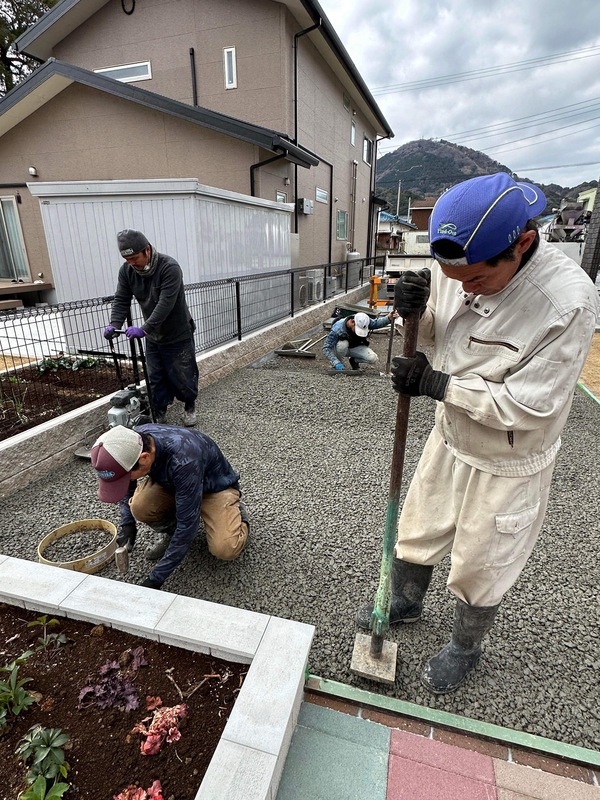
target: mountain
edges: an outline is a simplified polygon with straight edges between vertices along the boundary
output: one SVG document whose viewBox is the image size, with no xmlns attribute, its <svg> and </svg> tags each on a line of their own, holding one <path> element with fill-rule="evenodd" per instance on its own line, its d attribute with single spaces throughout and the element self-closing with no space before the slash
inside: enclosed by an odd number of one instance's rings
<svg viewBox="0 0 600 800">
<path fill-rule="evenodd" d="M 393 152 L 387 153 L 377 160 L 375 193 L 388 201 L 391 213 L 395 213 L 398 202 L 398 185 L 401 181 L 399 210 L 400 216 L 407 213 L 409 198 L 438 197 L 445 189 L 470 178 L 502 171 L 509 173 L 518 180 L 530 181 L 541 188 L 548 200 L 547 213 L 560 206 L 561 199 L 575 200 L 581 191 L 598 186 L 598 181 L 587 182 L 574 187 L 562 187 L 556 184 L 545 185 L 525 176 L 518 176 L 505 165 L 478 151 L 443 140 L 421 139 L 406 143 Z"/>
</svg>

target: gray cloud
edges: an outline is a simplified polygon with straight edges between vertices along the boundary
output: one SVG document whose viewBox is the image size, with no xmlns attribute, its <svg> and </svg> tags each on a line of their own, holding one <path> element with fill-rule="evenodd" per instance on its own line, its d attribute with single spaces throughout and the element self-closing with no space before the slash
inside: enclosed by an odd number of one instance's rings
<svg viewBox="0 0 600 800">
<path fill-rule="evenodd" d="M 395 139 L 380 144 L 384 153 L 416 138 L 445 138 L 484 152 L 523 176 L 542 182 L 573 186 L 600 176 L 600 162 L 582 166 L 570 166 L 600 160 L 600 5 L 593 0 L 584 0 L 570 7 L 557 0 L 527 3 L 522 0 L 487 0 L 484 5 L 473 0 L 428 1 L 404 0 L 378 5 L 360 0 L 319 0 L 395 133 Z M 481 73 L 468 80 L 409 91 L 379 90 L 403 83 L 474 71 Z M 532 69 L 505 68 L 501 74 L 485 77 L 485 70 L 597 46 L 597 54 L 590 57 L 584 52 L 562 57 L 560 63 L 540 64 Z M 520 119 L 529 115 L 553 113 L 558 118 L 545 122 Z M 598 110 L 575 116 L 585 102 L 590 103 L 596 97 Z M 490 137 L 491 125 L 502 125 L 501 131 Z M 514 120 L 514 130 L 504 125 Z M 474 128 L 480 131 L 457 136 Z"/>
</svg>

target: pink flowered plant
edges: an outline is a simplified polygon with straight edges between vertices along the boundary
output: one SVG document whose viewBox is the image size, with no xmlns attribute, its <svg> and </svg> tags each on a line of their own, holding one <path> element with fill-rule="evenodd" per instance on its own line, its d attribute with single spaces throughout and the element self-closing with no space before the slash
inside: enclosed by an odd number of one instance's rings
<svg viewBox="0 0 600 800">
<path fill-rule="evenodd" d="M 164 800 L 162 793 L 162 787 L 159 780 L 155 780 L 152 785 L 147 790 L 131 785 L 117 795 L 113 795 L 113 800 Z"/>
<path fill-rule="evenodd" d="M 144 724 L 145 720 L 139 723 L 132 729 L 131 733 L 139 733 L 145 738 L 141 745 L 140 750 L 143 755 L 154 755 L 159 752 L 163 742 L 172 743 L 177 741 L 182 737 L 178 726 L 187 714 L 187 708 L 184 703 L 173 707 L 156 708 L 150 723 L 147 728 Z M 139 800 L 136 796 L 133 800 Z"/>
</svg>

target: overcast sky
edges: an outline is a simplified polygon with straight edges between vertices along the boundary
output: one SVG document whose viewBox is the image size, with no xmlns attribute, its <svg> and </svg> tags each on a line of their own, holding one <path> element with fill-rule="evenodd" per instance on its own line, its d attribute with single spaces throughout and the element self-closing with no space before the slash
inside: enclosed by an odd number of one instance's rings
<svg viewBox="0 0 600 800">
<path fill-rule="evenodd" d="M 379 154 L 390 152 L 406 142 L 420 138 L 442 138 L 483 152 L 522 176 L 544 183 L 554 182 L 566 187 L 600 177 L 600 2 L 596 0 L 573 2 L 550 0 L 394 0 L 376 3 L 371 0 L 319 0 L 323 8 L 367 84 L 396 137 L 379 143 Z M 407 89 L 399 85 L 425 81 L 439 85 Z M 463 72 L 460 81 L 448 78 Z"/>
</svg>

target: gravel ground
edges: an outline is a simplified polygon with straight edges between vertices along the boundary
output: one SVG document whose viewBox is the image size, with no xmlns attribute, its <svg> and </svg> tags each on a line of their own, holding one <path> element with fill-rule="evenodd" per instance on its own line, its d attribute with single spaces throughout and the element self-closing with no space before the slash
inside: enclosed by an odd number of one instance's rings
<svg viewBox="0 0 600 800">
<path fill-rule="evenodd" d="M 446 560 L 436 568 L 421 621 L 387 635 L 400 643 L 396 687 L 386 687 L 354 676 L 349 669 L 355 634 L 354 614 L 360 603 L 372 598 L 377 585 L 388 492 L 396 396 L 379 370 L 385 368 L 388 340 L 384 333 L 371 337 L 381 363 L 356 375 L 332 374 L 317 344 L 315 360 L 272 355 L 200 391 L 199 414 L 201 428 L 214 437 L 239 471 L 252 522 L 250 546 L 236 563 L 218 562 L 207 553 L 203 536 L 197 538 L 183 564 L 164 586 L 169 591 L 302 621 L 317 626 L 308 669 L 314 674 L 415 703 L 597 750 L 600 745 L 598 601 L 599 548 L 597 459 L 600 452 L 600 406 L 578 391 L 560 451 L 546 523 L 540 540 L 521 577 L 501 607 L 482 659 L 465 684 L 452 694 L 436 697 L 420 686 L 421 665 L 449 638 L 454 604 L 445 587 L 449 566 Z M 100 517 L 118 523 L 116 508 L 97 501 L 95 476 L 88 462 L 74 459 L 69 464 L 4 502 L 0 512 L 0 552 L 35 561 L 38 541 L 52 528 L 81 518 Z M 433 422 L 433 401 L 420 397 L 412 402 L 402 497 Z M 120 578 L 113 564 L 100 573 L 108 578 L 137 582 L 146 577 L 150 568 L 142 550 L 152 538 L 149 530 L 142 526 L 127 578 Z M 182 417 L 180 405 L 169 412 L 175 425 Z"/>
</svg>

